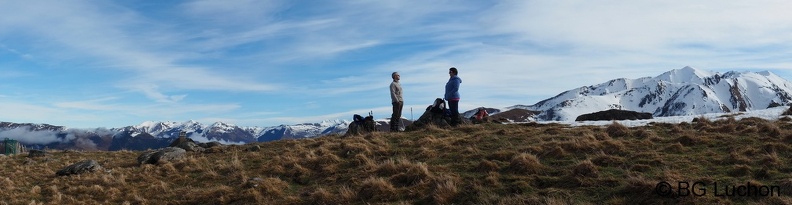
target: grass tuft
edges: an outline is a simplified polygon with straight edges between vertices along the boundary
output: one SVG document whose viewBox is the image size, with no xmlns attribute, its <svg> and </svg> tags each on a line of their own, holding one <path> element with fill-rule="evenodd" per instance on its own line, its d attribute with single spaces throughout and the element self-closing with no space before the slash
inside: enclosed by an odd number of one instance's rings
<svg viewBox="0 0 792 205">
<path fill-rule="evenodd" d="M 339 203 L 339 199 L 335 194 L 331 193 L 325 189 L 320 187 L 308 194 L 309 196 L 309 204 L 337 204 Z"/>
<path fill-rule="evenodd" d="M 488 160 L 482 160 L 474 170 L 474 171 L 483 172 L 492 172 L 500 170 L 500 166 L 495 162 Z"/>
<path fill-rule="evenodd" d="M 607 134 L 611 137 L 617 137 L 615 138 L 624 137 L 629 137 L 631 134 L 630 129 L 627 127 L 614 121 L 614 122 L 609 125 L 606 129 Z"/>
<path fill-rule="evenodd" d="M 775 123 L 767 121 L 763 123 L 762 123 L 758 126 L 759 130 L 759 132 L 765 133 L 767 136 L 772 137 L 779 137 L 783 135 L 784 133 Z"/>
<path fill-rule="evenodd" d="M 729 176 L 736 177 L 750 176 L 752 171 L 750 170 L 752 170 L 750 166 L 744 165 L 740 164 L 742 165 L 736 165 L 734 166 L 727 172 Z"/>
<path fill-rule="evenodd" d="M 438 204 L 448 204 L 452 202 L 459 192 L 459 190 L 457 186 L 458 182 L 457 182 L 456 178 L 452 177 L 443 176 L 435 179 L 433 181 L 432 199 Z"/>
<path fill-rule="evenodd" d="M 539 160 L 535 155 L 527 153 L 523 153 L 516 155 L 512 158 L 508 169 L 515 173 L 522 174 L 536 174 L 540 172 L 543 167 Z"/>
<path fill-rule="evenodd" d="M 595 178 L 599 177 L 599 174 L 597 166 L 591 161 L 590 160 L 586 160 L 577 164 L 573 169 L 573 175 L 580 177 L 586 177 Z"/>
<path fill-rule="evenodd" d="M 377 177 L 370 177 L 363 181 L 357 194 L 361 199 L 366 200 L 385 201 L 395 196 L 396 190 L 393 185 L 388 182 L 385 178 Z"/>
<path fill-rule="evenodd" d="M 646 129 L 639 129 L 635 131 L 634 131 L 632 135 L 640 139 L 652 139 L 657 138 L 657 134 L 654 132 L 650 130 Z"/>
</svg>

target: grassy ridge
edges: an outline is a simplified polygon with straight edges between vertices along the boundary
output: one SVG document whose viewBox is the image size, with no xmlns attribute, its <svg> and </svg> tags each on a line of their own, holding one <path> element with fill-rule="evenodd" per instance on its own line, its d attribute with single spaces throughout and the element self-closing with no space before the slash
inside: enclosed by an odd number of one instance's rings
<svg viewBox="0 0 792 205">
<path fill-rule="evenodd" d="M 135 159 L 140 153 L 129 151 L 107 152 L 52 152 L 46 158 L 0 157 L 0 190 L 0 204 L 347 204 L 587 204 L 651 204 L 697 203 L 792 204 L 792 151 L 789 118 L 773 121 L 751 118 L 739 120 L 729 119 L 716 121 L 701 119 L 694 123 L 660 124 L 630 128 L 615 123 L 605 127 L 570 127 L 558 124 L 466 125 L 449 130 L 430 127 L 420 131 L 397 133 L 375 133 L 352 137 L 330 136 L 300 140 L 286 140 L 267 143 L 229 146 L 217 153 L 189 153 L 186 159 L 166 164 L 137 166 Z M 68 165 L 86 159 L 96 159 L 107 171 L 57 178 L 54 172 Z M 781 196 L 719 196 L 714 189 L 724 195 L 724 189 L 734 186 L 779 187 Z M 703 196 L 684 196 L 686 191 L 677 189 L 680 182 L 692 184 L 697 181 L 705 191 L 690 189 Z M 655 190 L 659 182 L 667 182 L 672 185 L 669 196 L 659 196 Z M 248 151 L 251 146 L 261 146 L 261 151 Z"/>
</svg>

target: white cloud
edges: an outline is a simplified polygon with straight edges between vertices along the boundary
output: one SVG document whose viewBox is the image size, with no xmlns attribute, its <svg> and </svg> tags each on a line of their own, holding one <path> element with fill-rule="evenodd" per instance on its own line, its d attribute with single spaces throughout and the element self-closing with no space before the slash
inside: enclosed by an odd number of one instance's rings
<svg viewBox="0 0 792 205">
<path fill-rule="evenodd" d="M 540 1 L 505 1 L 483 20 L 492 24 L 492 32 L 520 34 L 521 40 L 559 44 L 570 44 L 574 46 L 594 46 L 615 49 L 655 49 L 691 43 L 702 43 L 726 47 L 730 45 L 745 46 L 760 44 L 777 43 L 784 38 L 774 37 L 780 34 L 789 34 L 792 17 L 785 12 L 792 7 L 792 3 L 772 0 L 762 1 L 704 1 Z"/>
<path fill-rule="evenodd" d="M 212 23 L 218 25 L 224 26 L 265 22 L 269 20 L 272 15 L 282 7 L 282 1 L 274 0 L 198 0 L 185 3 L 181 6 L 191 17 L 206 21 L 203 23 Z"/>
<path fill-rule="evenodd" d="M 117 97 L 107 97 L 107 98 L 87 100 L 85 101 L 58 102 L 52 104 L 57 108 L 72 109 L 88 110 L 109 111 L 113 111 L 118 110 L 123 108 L 121 106 L 115 105 L 104 104 L 103 102 L 111 101 L 120 99 Z"/>
<path fill-rule="evenodd" d="M 158 104 L 149 104 L 151 103 L 138 104 L 130 103 L 122 104 L 118 102 L 122 98 L 114 97 L 103 98 L 81 101 L 59 102 L 53 103 L 55 108 L 74 110 L 76 112 L 88 110 L 91 111 L 107 111 L 124 113 L 128 113 L 133 115 L 148 116 L 175 116 L 192 113 L 197 113 L 214 114 L 232 111 L 240 108 L 239 104 L 193 104 L 170 100 L 161 102 Z M 169 96 L 166 98 L 179 98 L 179 96 Z"/>
<path fill-rule="evenodd" d="M 75 138 L 73 136 L 64 138 L 59 138 L 58 136 L 59 132 L 51 131 L 30 131 L 28 126 L 26 126 L 16 128 L 2 131 L 0 131 L 0 138 L 7 138 L 16 140 L 24 144 L 46 144 L 56 142 L 66 142 Z"/>
<path fill-rule="evenodd" d="M 0 25 L 11 26 L 14 30 L 0 30 L 0 34 L 12 32 L 13 35 L 29 35 L 42 37 L 52 47 L 62 46 L 64 51 L 40 51 L 53 57 L 78 55 L 82 58 L 97 59 L 104 64 L 113 66 L 105 67 L 133 73 L 128 80 L 119 81 L 122 87 L 137 88 L 134 84 L 146 83 L 156 87 L 160 85 L 183 90 L 219 90 L 270 91 L 278 87 L 258 82 L 251 78 L 239 78 L 218 71 L 223 69 L 181 65 L 184 56 L 176 49 L 162 49 L 168 45 L 156 45 L 165 42 L 172 45 L 186 43 L 184 39 L 176 38 L 179 31 L 168 31 L 163 29 L 164 25 L 152 24 L 135 12 L 115 7 L 101 7 L 85 2 L 76 1 L 41 5 L 32 4 L 6 5 L 6 15 L 25 20 L 21 22 L 1 21 Z M 134 89 L 154 99 L 161 101 L 177 101 L 181 96 L 164 96 L 151 89 Z M 169 39 L 149 38 L 155 35 L 173 37 Z M 149 30 L 140 30 L 144 27 L 149 27 Z M 139 79 L 146 79 L 142 83 Z"/>
</svg>

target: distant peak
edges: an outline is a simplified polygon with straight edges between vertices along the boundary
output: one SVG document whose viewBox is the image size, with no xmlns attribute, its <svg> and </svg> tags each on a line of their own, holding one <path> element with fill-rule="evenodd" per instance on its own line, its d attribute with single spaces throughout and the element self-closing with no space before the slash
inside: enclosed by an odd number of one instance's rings
<svg viewBox="0 0 792 205">
<path fill-rule="evenodd" d="M 675 69 L 664 73 L 656 77 L 656 79 L 667 81 L 673 83 L 697 82 L 701 82 L 705 78 L 716 75 L 719 73 L 698 69 L 690 66 L 686 66 L 680 69 Z"/>
<path fill-rule="evenodd" d="M 159 123 L 160 122 L 150 121 L 145 121 L 143 122 L 137 126 L 141 127 L 150 127 L 155 125 Z"/>
<path fill-rule="evenodd" d="M 228 123 L 217 121 L 219 122 L 215 122 L 212 126 L 213 127 L 230 127 L 235 126 L 235 125 Z"/>
<path fill-rule="evenodd" d="M 763 76 L 769 77 L 770 76 L 778 76 L 773 73 L 773 72 L 765 70 L 765 71 L 756 72 L 759 74 Z"/>
<path fill-rule="evenodd" d="M 681 69 L 679 69 L 680 73 L 685 74 L 691 74 L 700 77 L 707 77 L 715 75 L 717 73 L 705 70 L 699 69 L 690 66 L 686 66 Z"/>
</svg>

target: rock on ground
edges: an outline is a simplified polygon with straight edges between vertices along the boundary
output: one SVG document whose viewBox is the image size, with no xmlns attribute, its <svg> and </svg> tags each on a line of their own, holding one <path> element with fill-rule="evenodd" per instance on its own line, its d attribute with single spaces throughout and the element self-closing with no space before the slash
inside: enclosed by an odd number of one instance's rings
<svg viewBox="0 0 792 205">
<path fill-rule="evenodd" d="M 140 165 L 147 164 L 159 164 L 170 161 L 178 160 L 184 158 L 185 154 L 186 154 L 186 150 L 176 147 L 167 147 L 161 149 L 143 152 L 137 159 L 137 160 Z"/>
<path fill-rule="evenodd" d="M 68 166 L 60 170 L 55 174 L 58 176 L 64 176 L 76 174 L 81 174 L 89 172 L 93 172 L 98 171 L 104 169 L 94 160 L 85 160 Z"/>
<path fill-rule="evenodd" d="M 585 114 L 578 116 L 575 121 L 588 121 L 609 120 L 630 120 L 649 119 L 653 118 L 651 113 L 645 113 L 633 111 L 625 110 L 610 109 L 610 110 L 603 111 Z"/>
</svg>

